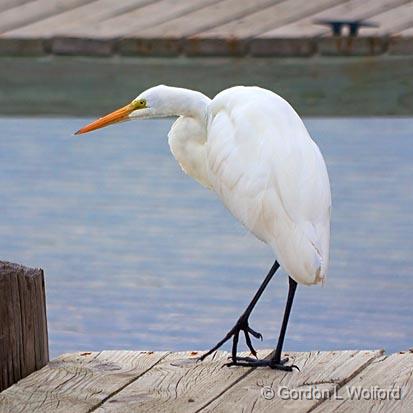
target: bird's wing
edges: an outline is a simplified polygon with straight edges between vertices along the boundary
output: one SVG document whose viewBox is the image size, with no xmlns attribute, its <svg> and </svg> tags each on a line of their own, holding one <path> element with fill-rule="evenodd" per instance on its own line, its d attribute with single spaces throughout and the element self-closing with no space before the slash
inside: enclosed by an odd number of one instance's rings
<svg viewBox="0 0 413 413">
<path fill-rule="evenodd" d="M 258 88 L 247 88 L 237 87 L 222 92 L 210 103 L 207 136 L 207 161 L 211 184 L 218 195 L 233 215 L 258 237 L 273 247 L 281 264 L 298 281 L 309 283 L 321 281 L 327 269 L 328 259 L 331 196 L 327 172 L 323 158 L 317 146 L 311 139 L 300 118 L 287 102 L 271 92 Z"/>
</svg>

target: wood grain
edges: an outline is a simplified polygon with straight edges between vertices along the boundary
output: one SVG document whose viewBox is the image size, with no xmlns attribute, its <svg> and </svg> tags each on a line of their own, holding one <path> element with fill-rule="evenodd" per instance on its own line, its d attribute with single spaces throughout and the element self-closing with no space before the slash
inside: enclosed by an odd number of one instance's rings
<svg viewBox="0 0 413 413">
<path fill-rule="evenodd" d="M 411 7 L 412 2 L 408 0 L 264 0 L 249 1 L 229 0 L 127 0 L 120 1 L 104 0 L 4 0 L 0 4 L 0 33 L 7 39 L 45 39 L 56 36 L 77 37 L 88 39 L 113 39 L 121 37 L 135 37 L 143 39 L 178 39 L 194 36 L 204 39 L 239 39 L 244 40 L 254 38 L 281 39 L 330 35 L 330 29 L 313 23 L 320 19 L 371 19 L 381 26 L 377 28 L 363 28 L 360 33 L 366 36 L 396 34 L 413 27 Z"/>
<path fill-rule="evenodd" d="M 337 399 L 333 398 L 325 402 L 315 409 L 313 413 L 327 413 L 333 411 L 337 413 L 348 412 L 381 412 L 385 413 L 390 412 L 413 412 L 413 382 L 412 378 L 413 368 L 413 353 L 408 352 L 388 356 L 384 356 L 375 360 L 360 374 L 354 377 L 346 386 L 339 390 Z M 365 397 L 351 397 L 350 389 L 356 388 L 362 388 L 374 395 L 374 388 L 386 390 L 394 389 L 396 392 L 393 397 L 386 397 L 382 400 L 379 398 L 375 400 L 369 400 Z M 397 393 L 400 388 L 400 400 Z"/>
<path fill-rule="evenodd" d="M 217 398 L 202 411 L 209 412 L 225 412 L 232 411 L 255 412 L 272 412 L 276 411 L 307 412 L 323 401 L 312 398 L 297 400 L 285 398 L 285 394 L 280 392 L 280 387 L 288 389 L 310 389 L 316 386 L 327 393 L 332 392 L 335 386 L 341 387 L 375 360 L 383 352 L 379 351 L 333 351 L 327 352 L 290 353 L 291 362 L 297 365 L 301 371 L 285 372 L 262 368 L 256 369 L 237 383 L 227 392 Z M 270 389 L 273 393 L 267 398 L 263 397 L 262 390 Z"/>
<path fill-rule="evenodd" d="M 364 27 L 360 29 L 359 36 L 380 36 L 392 34 L 397 34 L 405 29 L 413 26 L 413 2 L 408 2 L 408 3 L 371 17 L 371 21 L 377 24 L 379 27 Z"/>
<path fill-rule="evenodd" d="M 298 353 L 289 353 L 290 362 L 298 365 L 302 371 L 285 372 L 262 368 L 225 367 L 229 353 L 220 351 L 203 362 L 196 362 L 200 352 L 192 351 L 175 353 L 119 351 L 88 352 L 63 355 L 0 394 L 0 413 L 63 412 L 83 413 L 88 412 L 104 413 L 137 412 L 227 412 L 231 411 L 256 412 L 277 411 L 306 412 L 314 410 L 318 412 L 342 411 L 361 412 L 372 410 L 372 403 L 342 405 L 332 404 L 330 397 L 334 391 L 344 391 L 346 385 L 354 384 L 366 387 L 374 383 L 382 386 L 401 385 L 405 393 L 404 404 L 382 404 L 379 411 L 409 411 L 412 401 L 412 383 L 413 353 L 384 357 L 381 350 L 373 351 L 341 351 Z M 303 390 L 318 389 L 324 392 L 322 398 L 287 399 L 279 393 L 280 385 L 287 389 L 299 389 Z M 259 357 L 271 356 L 269 350 L 259 351 Z M 272 397 L 263 397 L 265 388 L 273 392 Z"/>
<path fill-rule="evenodd" d="M 170 37 L 179 38 L 194 35 L 199 32 L 211 29 L 215 27 L 237 19 L 261 9 L 263 9 L 272 4 L 277 3 L 281 0 L 256 0 L 253 2 L 241 2 L 238 0 L 222 0 L 205 7 L 201 8 L 183 16 L 153 27 L 147 30 L 137 30 L 131 33 L 137 36 L 146 38 L 159 37 Z"/>
<path fill-rule="evenodd" d="M 186 16 L 192 12 L 217 2 L 218 0 L 178 0 L 160 0 L 162 1 L 153 2 L 126 13 L 115 16 L 88 27 L 82 26 L 77 28 L 78 32 L 85 36 L 92 37 L 101 37 L 105 38 L 112 37 L 117 37 L 132 36 L 137 33 L 143 34 L 148 30 L 156 29 L 159 36 L 164 37 L 161 28 L 166 22 L 174 21 L 182 16 Z"/>
<path fill-rule="evenodd" d="M 1 14 L 0 25 L 0 33 L 3 33 L 12 29 L 26 25 L 53 15 L 58 14 L 70 9 L 91 1 L 92 0 L 33 0 L 35 1 L 30 1 L 19 6 L 8 9 Z"/>
<path fill-rule="evenodd" d="M 0 261 L 0 387 L 0 391 L 45 365 L 49 359 L 46 311 L 44 278 L 43 271 L 39 269 L 31 269 L 15 264 Z"/>
<path fill-rule="evenodd" d="M 80 1 L 75 8 L 68 9 L 37 21 L 23 27 L 16 28 L 4 34 L 8 37 L 48 37 L 65 34 L 66 35 L 76 33 L 83 27 L 88 27 L 95 23 L 126 12 L 147 4 L 153 0 L 123 0 L 118 2 L 111 0 L 95 0 L 93 1 Z"/>
<path fill-rule="evenodd" d="M 224 365 L 228 360 L 229 353 L 220 351 L 214 354 L 211 358 L 199 363 L 195 361 L 200 353 L 192 352 L 172 353 L 139 380 L 124 389 L 108 402 L 103 404 L 96 412 L 101 413 L 142 412 L 195 412 L 207 405 L 220 394 L 228 390 L 239 380 L 251 373 L 251 369 L 235 368 L 229 368 Z M 268 355 L 268 351 L 261 352 L 260 356 Z"/>
<path fill-rule="evenodd" d="M 0 3 L 0 12 L 1 12 L 8 9 L 16 7 L 28 2 L 29 0 L 2 0 Z"/>
<path fill-rule="evenodd" d="M 311 15 L 340 3 L 342 0 L 317 0 L 313 1 L 301 0 L 282 1 L 269 7 L 259 9 L 258 11 L 238 19 L 233 20 L 228 23 L 200 33 L 197 33 L 197 37 L 216 38 L 249 38 L 257 36 L 263 33 L 307 16 Z"/>
<path fill-rule="evenodd" d="M 102 351 L 104 352 L 87 352 L 64 355 L 51 362 L 44 368 L 32 374 L 0 394 L 0 413 L 31 412 L 45 413 L 50 412 L 88 412 L 98 407 L 103 402 L 125 386 L 136 380 L 168 354 L 167 352 Z"/>
<path fill-rule="evenodd" d="M 374 15 L 384 12 L 407 2 L 409 0 L 351 0 L 298 20 L 262 34 L 258 37 L 269 38 L 288 38 L 311 37 L 319 36 L 331 33 L 331 29 L 325 26 L 316 24 L 316 20 L 332 20 L 336 19 L 351 20 L 361 20 L 373 18 L 374 21 Z"/>
</svg>

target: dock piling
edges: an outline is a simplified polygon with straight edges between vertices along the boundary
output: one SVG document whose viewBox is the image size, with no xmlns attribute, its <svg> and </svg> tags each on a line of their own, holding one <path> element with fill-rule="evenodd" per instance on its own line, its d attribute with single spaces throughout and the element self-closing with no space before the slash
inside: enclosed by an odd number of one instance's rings
<svg viewBox="0 0 413 413">
<path fill-rule="evenodd" d="M 46 310 L 45 289 L 43 270 L 29 268 L 16 264 L 0 261 L 0 391 L 3 390 L 47 364 L 49 360 L 48 338 Z"/>
</svg>

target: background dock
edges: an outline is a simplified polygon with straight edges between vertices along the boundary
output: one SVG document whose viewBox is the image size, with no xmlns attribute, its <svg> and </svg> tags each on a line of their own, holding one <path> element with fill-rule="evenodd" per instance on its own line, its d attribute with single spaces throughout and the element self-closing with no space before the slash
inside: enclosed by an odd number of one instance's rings
<svg viewBox="0 0 413 413">
<path fill-rule="evenodd" d="M 29 412 L 100 412 L 227 412 L 231 411 L 258 412 L 270 411 L 317 412 L 351 412 L 384 411 L 411 412 L 413 403 L 413 353 L 407 352 L 385 356 L 380 350 L 372 351 L 345 351 L 289 353 L 290 360 L 302 370 L 289 373 L 263 368 L 253 369 L 224 366 L 229 354 L 225 352 L 216 352 L 213 358 L 197 364 L 198 351 L 174 353 L 164 352 L 115 351 L 87 352 L 63 355 L 0 394 L 0 413 Z M 390 396 L 382 400 L 368 399 L 367 394 L 374 394 L 374 389 L 395 390 L 395 400 Z M 350 388 L 363 388 L 367 393 L 359 399 L 348 394 Z M 306 390 L 324 396 L 301 396 L 298 400 L 294 400 L 297 390 Z M 269 351 L 260 351 L 259 357 L 269 356 Z"/>
<path fill-rule="evenodd" d="M 413 27 L 413 2 L 409 0 L 261 0 L 249 1 L 227 0 L 126 0 L 119 2 L 104 0 L 20 0 L 12 2 L 8 0 L 0 3 L 0 53 L 39 53 L 109 55 L 116 53 L 129 55 L 170 56 L 182 54 L 192 55 L 237 56 L 249 54 L 257 56 L 279 55 L 308 56 L 320 51 L 327 54 L 337 53 L 354 54 L 381 54 L 387 50 L 391 53 L 403 53 L 412 49 L 411 42 Z M 331 28 L 318 23 L 325 20 L 368 21 L 375 24 L 369 27 L 362 27 L 358 30 L 359 40 L 339 44 L 331 39 Z M 388 42 L 387 36 L 395 38 L 392 42 Z"/>
<path fill-rule="evenodd" d="M 258 0 L 254 1 L 222 0 L 127 0 L 120 2 L 100 0 L 5 0 L 0 4 L 0 113 L 7 115 L 36 115 L 47 114 L 96 116 L 123 104 L 145 89 L 160 83 L 197 89 L 211 97 L 223 89 L 238 84 L 263 86 L 282 95 L 304 116 L 408 116 L 413 114 L 412 83 L 411 69 L 413 60 L 413 0 Z M 318 22 L 337 19 L 353 21 L 364 20 L 375 26 L 359 28 L 357 36 L 348 36 L 348 27 L 344 27 L 341 36 L 334 36 L 331 28 Z"/>
</svg>

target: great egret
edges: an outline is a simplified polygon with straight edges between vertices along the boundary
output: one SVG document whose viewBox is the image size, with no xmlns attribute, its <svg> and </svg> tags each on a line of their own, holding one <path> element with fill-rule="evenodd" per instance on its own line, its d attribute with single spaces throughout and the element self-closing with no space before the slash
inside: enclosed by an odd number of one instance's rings
<svg viewBox="0 0 413 413">
<path fill-rule="evenodd" d="M 328 174 L 323 157 L 318 147 L 311 138 L 299 116 L 287 101 L 271 91 L 257 87 L 232 87 L 221 92 L 212 100 L 198 91 L 160 85 L 143 92 L 127 105 L 93 122 L 76 132 L 81 134 L 121 121 L 174 116 L 178 117 L 167 136 L 171 152 L 184 171 L 202 185 L 214 191 L 229 210 L 248 230 L 271 247 L 275 254 L 276 260 L 251 302 L 227 335 L 200 359 L 204 359 L 232 337 L 232 365 L 249 366 L 265 366 L 290 372 L 294 366 L 286 365 L 287 359 L 280 358 L 297 283 L 310 285 L 323 282 L 326 275 L 329 259 L 331 198 Z M 249 316 L 280 264 L 289 275 L 289 291 L 277 346 L 270 360 L 258 360 L 249 335 L 262 339 L 261 335 L 248 325 Z M 247 346 L 254 357 L 236 357 L 240 331 L 244 333 Z"/>
</svg>

